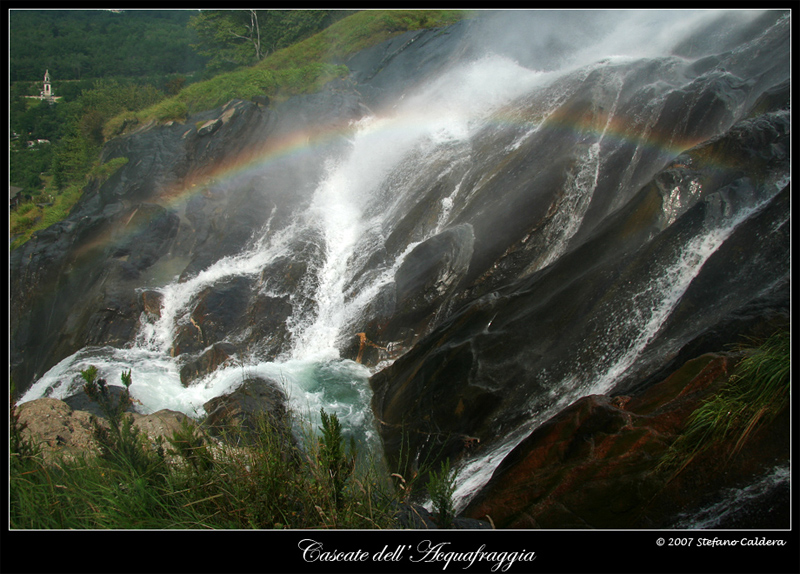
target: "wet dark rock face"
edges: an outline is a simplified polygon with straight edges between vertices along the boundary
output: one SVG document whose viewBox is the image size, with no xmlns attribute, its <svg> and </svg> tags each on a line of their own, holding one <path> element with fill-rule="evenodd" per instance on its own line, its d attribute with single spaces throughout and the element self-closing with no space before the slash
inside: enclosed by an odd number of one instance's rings
<svg viewBox="0 0 800 574">
<path fill-rule="evenodd" d="M 725 35 L 712 25 L 679 43 L 672 52 L 652 57 L 611 58 L 569 71 L 513 100 L 494 121 L 432 158 L 413 151 L 375 192 L 385 199 L 368 209 L 386 210 L 385 224 L 365 254 L 353 249 L 344 300 L 356 299 L 377 275 L 392 271 L 347 327 L 340 355 L 372 367 L 372 407 L 390 466 L 405 476 L 418 473 L 418 460 L 458 462 L 480 458 L 518 432 L 520 441 L 466 510 L 473 520 L 490 515 L 499 527 L 661 527 L 673 519 L 670 504 L 707 504 L 709 491 L 687 500 L 680 493 L 706 481 L 710 489 L 733 488 L 784 456 L 783 445 L 761 458 L 758 449 L 786 430 L 776 422 L 740 459 L 742 471 L 718 482 L 702 464 L 673 483 L 664 498 L 648 502 L 661 487 L 647 475 L 693 404 L 716 390 L 731 366 L 726 351 L 747 337 L 764 337 L 789 324 L 790 220 L 790 95 L 788 18 L 774 10 L 745 22 L 727 15 Z M 313 198 L 331 163 L 347 157 L 351 121 L 391 111 L 406 97 L 458 65 L 483 58 L 490 30 L 506 30 L 508 41 L 492 45 L 493 52 L 544 72 L 557 71 L 604 33 L 601 25 L 572 43 L 554 38 L 540 13 L 511 12 L 463 22 L 446 29 L 408 32 L 349 59 L 350 76 L 327 85 L 320 93 L 277 102 L 233 102 L 168 125 L 147 125 L 105 144 L 102 160 L 126 157 L 128 162 L 101 185 L 92 181 L 67 219 L 39 233 L 10 255 L 11 375 L 20 394 L 53 365 L 86 346 L 132 346 L 142 323 L 155 324 L 168 302 L 157 289 L 177 277 L 180 283 L 192 282 L 216 263 L 252 248 L 256 231 L 277 242 L 305 214 L 314 219 Z M 258 269 L 221 277 L 198 291 L 168 341 L 169 353 L 179 361 L 181 382 L 188 385 L 245 356 L 274 361 L 291 350 L 298 319 L 313 315 L 319 304 L 313 292 L 328 245 L 316 232 L 292 235 L 287 248 Z M 281 411 L 283 402 L 271 382 L 258 379 L 205 405 L 215 424 L 248 421 L 255 411 Z M 584 30 L 587 14 L 550 14 L 571 31 Z M 322 142 L 297 155 L 278 153 L 297 138 Z M 698 362 L 715 365 L 721 378 L 685 376 Z M 250 161 L 263 162 L 258 170 L 231 170 Z M 531 43 L 511 42 L 520 28 Z M 597 500 L 614 500 L 604 510 Z"/>
<path fill-rule="evenodd" d="M 205 350 L 195 359 L 187 360 L 181 369 L 180 374 L 181 381 L 186 387 L 195 380 L 213 372 L 227 361 L 231 360 L 235 352 L 235 348 L 232 344 L 221 342 L 223 343 L 215 343 Z"/>
<path fill-rule="evenodd" d="M 687 363 L 669 377 L 638 397 L 593 395 L 580 399 L 536 429 L 509 454 L 495 472 L 491 480 L 465 511 L 465 515 L 476 517 L 490 516 L 499 528 L 663 528 L 671 526 L 680 510 L 700 507 L 720 489 L 750 484 L 762 466 L 768 468 L 788 462 L 786 444 L 789 433 L 785 416 L 759 431 L 747 444 L 747 452 L 733 454 L 720 447 L 705 454 L 677 474 L 674 469 L 659 470 L 658 463 L 683 426 L 689 414 L 727 381 L 737 357 L 724 355 L 704 355 Z M 772 525 L 777 528 L 788 528 L 788 521 Z"/>
<path fill-rule="evenodd" d="M 394 288 L 387 291 L 384 303 L 390 307 L 381 311 L 378 320 L 365 329 L 375 340 L 394 341 L 402 340 L 408 347 L 418 338 L 416 333 L 424 333 L 436 319 L 437 313 L 445 304 L 468 269 L 474 246 L 474 235 L 470 224 L 463 224 L 447 230 L 419 244 L 408 254 L 395 274 Z"/>
<path fill-rule="evenodd" d="M 437 449 L 454 459 L 465 452 L 463 436 L 479 436 L 484 444 L 502 437 L 502 429 L 529 416 L 530 412 L 548 408 L 552 382 L 577 370 L 585 378 L 598 376 L 591 362 L 602 362 L 611 337 L 614 345 L 625 346 L 636 336 L 626 325 L 625 306 L 618 303 L 619 311 L 608 309 L 609 301 L 644 296 L 659 261 L 672 257 L 693 229 L 737 208 L 737 193 L 756 193 L 749 182 L 765 171 L 753 148 L 751 163 L 737 157 L 740 178 L 717 189 L 713 184 L 703 184 L 708 196 L 684 212 L 675 223 L 657 234 L 665 216 L 662 180 L 668 176 L 676 189 L 689 178 L 662 173 L 621 210 L 606 220 L 593 237 L 545 269 L 479 298 L 450 317 L 393 364 L 373 377 L 374 403 L 390 453 L 398 450 L 406 432 L 413 448 Z M 766 335 L 789 319 L 785 287 L 789 265 L 788 205 L 789 191 L 787 187 L 765 205 L 759 213 L 736 228 L 730 238 L 706 262 L 673 311 L 660 336 L 654 339 L 630 374 L 617 384 L 619 393 L 642 387 L 642 379 L 664 367 L 685 345 L 693 357 L 700 350 L 721 350 L 747 336 Z M 769 148 L 777 150 L 771 160 L 775 166 L 785 162 L 784 115 L 775 117 Z M 739 148 L 753 133 L 739 129 L 715 142 L 718 148 Z M 695 152 L 700 156 L 713 153 L 704 147 Z M 588 365 L 583 373 L 574 366 L 584 362 Z"/>
<path fill-rule="evenodd" d="M 260 424 L 272 424 L 276 430 L 283 431 L 288 429 L 288 423 L 285 393 L 276 382 L 258 378 L 248 378 L 232 393 L 212 399 L 203 406 L 208 414 L 204 424 L 213 434 L 227 435 L 232 439 L 245 436 L 249 433 L 259 432 Z M 259 419 L 266 416 L 266 420 Z"/>
<path fill-rule="evenodd" d="M 704 71 L 687 89 L 669 94 L 655 124 L 675 138 L 703 142 L 654 171 L 661 161 L 655 153 L 638 164 L 631 181 L 642 181 L 636 193 L 620 204 L 622 167 L 602 172 L 581 227 L 564 254 L 549 267 L 536 271 L 538 234 L 542 235 L 552 214 L 521 203 L 548 189 L 557 189 L 570 172 L 569 164 L 550 163 L 550 179 L 530 167 L 507 170 L 491 189 L 495 197 L 515 187 L 518 178 L 529 191 L 500 208 L 498 202 L 475 202 L 484 209 L 475 227 L 476 247 L 468 276 L 453 299 L 465 303 L 431 331 L 398 360 L 372 378 L 374 404 L 389 458 L 404 472 L 414 472 L 415 457 L 473 457 L 538 412 L 551 412 L 560 393 L 575 391 L 552 385 L 562 378 L 588 384 L 616 366 L 607 359 L 616 349 L 636 344 L 637 333 L 629 329 L 625 301 L 645 297 L 670 277 L 658 271 L 684 249 L 687 239 L 760 201 L 765 189 L 774 189 L 786 172 L 789 130 L 785 80 L 775 74 L 776 67 L 765 61 L 766 71 L 755 84 L 770 76 L 776 83 L 764 93 L 748 91 L 748 83 L 730 74 Z M 660 332 L 646 343 L 636 361 L 608 393 L 641 393 L 701 353 L 722 350 L 749 337 L 765 337 L 788 324 L 789 190 L 787 185 L 755 215 L 737 227 L 719 249 L 710 256 L 673 309 Z M 623 145 L 608 155 L 608 166 L 635 151 Z M 752 101 L 752 111 L 738 122 L 732 110 Z M 554 518 L 549 527 L 577 526 Z M 726 62 L 744 67 L 743 57 Z M 630 105 L 645 105 L 634 94 Z M 578 103 L 567 113 L 581 113 Z M 584 527 L 593 521 L 580 519 Z"/>
</svg>

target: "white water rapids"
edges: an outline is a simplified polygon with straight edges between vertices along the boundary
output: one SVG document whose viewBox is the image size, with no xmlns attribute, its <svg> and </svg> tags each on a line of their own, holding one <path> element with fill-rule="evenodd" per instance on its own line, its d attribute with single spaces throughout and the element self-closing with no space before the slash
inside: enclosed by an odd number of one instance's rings
<svg viewBox="0 0 800 574">
<path fill-rule="evenodd" d="M 592 352 L 590 356 L 601 359 L 588 365 L 576 361 L 570 368 L 570 374 L 555 382 L 552 388 L 552 402 L 546 409 L 533 411 L 528 422 L 508 435 L 503 443 L 484 456 L 462 463 L 457 478 L 455 496 L 457 511 L 464 510 L 472 495 L 488 482 L 494 470 L 504 457 L 537 427 L 581 397 L 609 392 L 656 336 L 705 263 L 742 222 L 762 208 L 766 201 L 742 211 L 717 225 L 710 226 L 679 250 L 672 264 L 663 269 L 657 277 L 648 278 L 632 291 L 627 308 L 609 310 L 609 316 L 603 321 L 610 329 L 601 340 L 603 348 Z M 621 333 L 634 334 L 627 345 L 620 345 Z M 775 190 L 780 190 L 781 182 L 776 182 Z"/>
<path fill-rule="evenodd" d="M 405 172 L 404 164 L 411 156 L 422 162 L 459 155 L 458 146 L 468 146 L 471 135 L 485 124 L 496 109 L 533 88 L 543 74 L 523 68 L 506 58 L 490 57 L 479 61 L 418 94 L 408 96 L 390 117 L 366 117 L 353 125 L 348 155 L 330 160 L 308 210 L 298 215 L 293 224 L 274 233 L 268 222 L 245 252 L 221 259 L 184 283 L 176 278 L 155 289 L 164 297 L 160 315 L 155 321 L 143 314 L 135 343 L 129 348 L 87 347 L 58 363 L 33 384 L 19 401 L 24 402 L 44 396 L 64 399 L 80 390 L 80 371 L 93 364 L 110 385 L 119 385 L 122 371 L 133 370 L 132 394 L 142 412 L 170 409 L 202 417 L 204 402 L 232 391 L 247 378 L 261 376 L 281 383 L 295 412 L 305 416 L 316 428 L 321 408 L 336 413 L 345 426 L 362 440 L 376 441 L 370 407 L 369 368 L 338 356 L 342 337 L 354 335 L 348 327 L 383 286 L 392 281 L 397 267 L 418 242 L 409 245 L 392 264 L 380 270 L 352 296 L 345 298 L 345 287 L 359 265 L 384 240 L 406 187 L 415 183 Z M 230 361 L 209 375 L 186 387 L 181 384 L 179 359 L 169 355 L 178 327 L 189 322 L 195 298 L 207 287 L 236 276 L 257 276 L 276 259 L 291 255 L 293 239 L 314 236 L 319 243 L 322 255 L 305 281 L 301 293 L 290 294 L 298 310 L 287 321 L 292 337 L 291 351 L 276 361 L 263 361 L 255 354 Z M 446 211 L 431 236 L 445 227 L 451 214 Z M 458 86 L 459 98 L 448 97 L 453 85 Z"/>
<path fill-rule="evenodd" d="M 268 222 L 243 253 L 222 259 L 182 283 L 176 278 L 154 287 L 164 297 L 159 319 L 142 316 L 136 340 L 129 348 L 87 347 L 59 362 L 32 385 L 19 402 L 46 396 L 65 399 L 80 390 L 80 371 L 93 364 L 110 384 L 119 385 L 121 372 L 132 369 L 132 393 L 142 413 L 170 409 L 202 417 L 204 402 L 235 390 L 246 378 L 258 376 L 281 382 L 293 410 L 317 427 L 320 408 L 335 413 L 354 436 L 379 449 L 370 403 L 369 368 L 339 356 L 344 340 L 356 334 L 352 327 L 381 289 L 391 283 L 405 256 L 422 241 L 446 229 L 475 190 L 465 188 L 462 176 L 444 197 L 431 229 L 365 278 L 354 275 L 392 232 L 422 171 L 435 170 L 441 179 L 459 167 L 469 173 L 470 152 L 476 133 L 494 129 L 500 109 L 509 115 L 540 92 L 549 94 L 539 120 L 520 128 L 505 150 L 514 150 L 537 131 L 577 84 L 563 83 L 563 93 L 554 88 L 566 75 L 581 68 L 580 77 L 607 67 L 610 57 L 624 58 L 643 46 L 656 55 L 679 28 L 661 27 L 657 37 L 643 33 L 639 38 L 607 37 L 604 45 L 581 51 L 560 71 L 529 70 L 507 58 L 491 55 L 450 71 L 414 93 L 404 94 L 390 115 L 366 117 L 353 125 L 347 154 L 329 161 L 308 209 L 298 214 L 290 225 L 275 231 Z M 202 290 L 227 279 L 244 276 L 259 277 L 264 269 L 282 257 L 293 257 L 292 247 L 300 237 L 315 240 L 321 257 L 309 263 L 309 272 L 297 293 L 288 294 L 295 311 L 286 324 L 291 335 L 290 350 L 276 360 L 264 360 L 255 352 L 237 357 L 185 388 L 180 379 L 180 359 L 169 354 L 179 326 L 189 323 L 193 306 Z M 571 373 L 552 383 L 553 401 L 545 411 L 531 413 L 530 421 L 487 455 L 463 463 L 458 470 L 457 511 L 489 478 L 503 457 L 539 424 L 581 396 L 607 392 L 654 338 L 708 258 L 752 211 L 748 210 L 689 240 L 657 277 L 642 278 L 642 283 L 631 287 L 628 310 L 609 309 L 602 323 L 616 329 L 592 355 L 603 357 L 589 366 L 576 362 Z M 607 120 L 578 163 L 560 201 L 559 212 L 544 231 L 550 248 L 526 271 L 533 273 L 561 257 L 588 210 L 605 157 L 604 151 L 624 81 L 611 73 L 608 78 Z M 708 17 L 700 14 L 692 24 Z"/>
</svg>

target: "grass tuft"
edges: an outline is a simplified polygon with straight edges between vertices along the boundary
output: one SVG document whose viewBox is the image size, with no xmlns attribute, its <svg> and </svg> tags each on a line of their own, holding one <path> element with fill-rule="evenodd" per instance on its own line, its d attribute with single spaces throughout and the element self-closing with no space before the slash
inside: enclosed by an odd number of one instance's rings
<svg viewBox="0 0 800 574">
<path fill-rule="evenodd" d="M 396 493 L 378 462 L 362 456 L 356 465 L 354 446 L 346 450 L 337 416 L 324 414 L 321 438 L 304 426 L 308 441 L 293 440 L 291 413 L 280 419 L 263 413 L 252 430 L 232 429 L 216 439 L 197 423 L 187 422 L 168 440 L 172 448 L 167 450 L 130 426 L 130 417 L 125 411 L 132 374 L 123 373 L 124 394 L 115 401 L 95 368 L 83 372 L 87 393 L 99 403 L 107 418 L 108 426 L 95 424 L 94 437 L 101 447 L 99 454 L 46 463 L 40 452 L 25 439 L 13 403 L 10 484 L 10 527 L 16 529 L 102 529 L 349 528 L 355 529 L 396 528 Z"/>
<path fill-rule="evenodd" d="M 729 446 L 729 459 L 739 452 L 748 439 L 757 428 L 773 420 L 788 405 L 790 393 L 790 332 L 779 331 L 760 344 L 742 350 L 747 354 L 737 365 L 727 384 L 714 396 L 705 402 L 689 417 L 686 427 L 667 452 L 659 464 L 659 469 L 671 469 L 676 474 L 685 468 L 695 457 L 711 448 L 725 445 Z"/>
<path fill-rule="evenodd" d="M 448 26 L 471 15 L 471 11 L 457 10 L 368 10 L 358 12 L 337 22 L 315 35 L 289 47 L 274 52 L 255 65 L 220 74 L 208 80 L 191 84 L 175 95 L 138 112 L 126 112 L 108 121 L 103 132 L 107 139 L 123 133 L 132 127 L 150 122 L 183 121 L 191 114 L 216 108 L 234 99 L 250 100 L 256 96 L 268 96 L 271 100 L 279 101 L 294 95 L 316 92 L 332 80 L 345 76 L 350 71 L 342 62 L 357 52 L 410 30 Z"/>
</svg>

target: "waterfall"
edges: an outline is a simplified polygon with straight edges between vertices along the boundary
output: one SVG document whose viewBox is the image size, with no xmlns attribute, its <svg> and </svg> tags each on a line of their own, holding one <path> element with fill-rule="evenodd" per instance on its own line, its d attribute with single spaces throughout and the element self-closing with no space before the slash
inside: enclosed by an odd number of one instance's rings
<svg viewBox="0 0 800 574">
<path fill-rule="evenodd" d="M 658 334 L 667 319 L 705 263 L 741 223 L 760 210 L 767 201 L 763 201 L 733 214 L 722 221 L 712 221 L 706 229 L 677 249 L 670 264 L 659 270 L 656 277 L 643 277 L 640 284 L 633 285 L 629 295 L 621 298 L 619 307 L 604 309 L 602 323 L 608 329 L 597 341 L 598 348 L 583 348 L 575 351 L 575 355 L 584 354 L 588 358 L 586 363 L 575 360 L 565 367 L 562 377 L 550 381 L 550 402 L 542 406 L 541 396 L 530 407 L 530 418 L 527 423 L 509 433 L 506 439 L 484 456 L 464 461 L 457 475 L 457 486 L 454 496 L 457 511 L 466 507 L 472 497 L 490 478 L 498 463 L 534 429 L 564 408 L 583 396 L 608 393 Z"/>
<path fill-rule="evenodd" d="M 453 199 L 440 215 L 439 223 L 411 244 L 347 296 L 347 285 L 358 279 L 359 262 L 367 258 L 391 232 L 406 205 L 402 202 L 418 182 L 408 168 L 409 162 L 442 165 L 464 153 L 458 146 L 469 145 L 469 138 L 490 120 L 492 112 L 538 83 L 541 73 L 525 69 L 505 58 L 489 57 L 457 70 L 407 100 L 386 117 L 367 116 L 351 125 L 345 150 L 327 159 L 324 174 L 307 209 L 295 215 L 290 225 L 273 231 L 270 219 L 241 253 L 223 258 L 186 280 L 176 279 L 155 289 L 163 297 L 159 318 L 153 319 L 143 313 L 137 335 L 130 348 L 86 347 L 47 371 L 21 398 L 21 403 L 42 396 L 65 398 L 80 390 L 80 370 L 94 364 L 111 385 L 119 384 L 119 373 L 133 369 L 132 394 L 145 413 L 168 407 L 192 415 L 203 414 L 202 403 L 236 388 L 246 377 L 263 376 L 283 382 L 292 406 L 316 423 L 319 408 L 332 409 L 347 424 L 360 428 L 360 435 L 373 435 L 369 413 L 368 369 L 338 356 L 343 338 L 355 335 L 349 328 L 365 305 L 387 284 L 412 248 L 446 226 Z M 292 341 L 291 350 L 277 362 L 240 357 L 186 388 L 179 381 L 179 361 L 169 355 L 178 327 L 190 324 L 193 306 L 202 290 L 233 277 L 256 277 L 279 257 L 296 257 L 292 250 L 298 240 L 311 238 L 317 248 L 299 292 L 290 294 L 296 311 L 287 321 Z"/>
<path fill-rule="evenodd" d="M 483 377 L 473 386 L 486 394 L 516 391 L 521 398 L 504 413 L 516 416 L 513 429 L 495 420 L 503 435 L 477 456 L 465 455 L 458 467 L 457 509 L 463 509 L 507 454 L 535 428 L 573 401 L 589 394 L 610 392 L 661 336 L 665 325 L 708 261 L 745 220 L 757 213 L 790 180 L 782 170 L 743 183 L 757 190 L 730 205 L 740 206 L 675 231 L 690 208 L 708 199 L 709 187 L 736 171 L 723 163 L 706 166 L 713 175 L 693 174 L 678 158 L 699 144 L 725 136 L 732 125 L 746 118 L 746 106 L 770 88 L 769 71 L 749 72 L 746 57 L 728 47 L 724 32 L 699 46 L 680 44 L 693 32 L 711 24 L 714 12 L 599 13 L 606 26 L 591 26 L 571 43 L 545 28 L 516 38 L 512 15 L 505 14 L 509 37 L 455 48 L 434 74 L 393 85 L 396 97 L 337 127 L 333 146 L 305 140 L 304 156 L 316 172 L 308 190 L 272 189 L 269 169 L 259 164 L 248 174 L 274 207 L 238 253 L 218 257 L 204 267 L 138 290 L 158 293 L 161 303 L 157 317 L 142 311 L 135 336 L 123 346 L 88 346 L 65 358 L 34 382 L 19 402 L 46 396 L 63 399 L 81 391 L 80 371 L 92 364 L 114 386 L 123 371 L 132 370 L 132 394 L 143 413 L 166 408 L 201 417 L 206 401 L 234 390 L 248 378 L 263 377 L 283 386 L 291 408 L 316 428 L 321 408 L 337 414 L 348 431 L 379 451 L 380 439 L 372 411 L 370 381 L 426 343 L 431 356 L 448 343 L 455 378 Z M 258 315 L 207 344 L 245 341 L 223 365 L 184 385 L 180 369 L 201 351 L 175 352 L 179 333 L 200 331 L 195 314 L 206 293 L 237 279 L 247 279 L 248 296 L 272 298 L 288 309 L 279 343 L 266 348 L 272 333 L 258 333 Z M 616 250 L 648 262 L 631 271 L 620 261 L 603 270 L 602 292 L 578 310 L 547 309 L 556 319 L 541 322 L 573 330 L 572 335 L 537 346 L 537 320 L 545 313 L 536 306 L 499 327 L 490 319 L 483 330 L 454 331 L 454 341 L 444 342 L 440 328 L 470 304 L 478 316 L 483 305 L 555 277 L 570 285 L 582 282 L 586 271 L 610 262 Z M 531 347 L 490 367 L 531 375 L 537 386 L 530 393 L 501 387 L 502 378 L 479 362 L 476 339 L 502 336 L 513 325 L 517 339 L 532 339 Z M 416 255 L 414 271 L 427 291 L 408 296 L 425 309 L 426 317 L 392 329 L 385 325 L 404 313 L 395 282 L 408 260 Z M 605 241 L 599 231 L 627 208 L 647 185 L 657 188 L 646 208 L 625 220 L 608 241 L 580 262 L 558 265 L 587 244 Z M 369 367 L 350 359 L 344 351 L 366 327 L 386 336 L 380 346 L 401 350 Z M 672 167 L 692 176 L 667 189 L 653 178 Z M 419 364 L 413 376 L 432 377 L 446 371 L 441 364 Z M 470 251 L 449 241 L 453 230 L 470 229 Z M 759 13 L 734 13 L 725 25 L 750 25 Z M 419 255 L 422 247 L 439 248 L 431 261 Z M 287 280 L 283 261 L 289 261 L 298 275 Z M 230 181 L 231 194 L 241 193 L 246 184 Z M 501 354 L 502 340 L 486 347 Z M 541 25 L 530 18 L 519 26 Z"/>
<path fill-rule="evenodd" d="M 744 510 L 757 515 L 768 509 L 768 497 L 773 493 L 781 489 L 789 490 L 791 482 L 791 471 L 788 465 L 775 467 L 760 477 L 751 485 L 738 489 L 728 489 L 722 493 L 722 498 L 693 513 L 681 513 L 673 528 L 691 530 L 723 528 L 732 528 L 726 522 Z"/>
</svg>

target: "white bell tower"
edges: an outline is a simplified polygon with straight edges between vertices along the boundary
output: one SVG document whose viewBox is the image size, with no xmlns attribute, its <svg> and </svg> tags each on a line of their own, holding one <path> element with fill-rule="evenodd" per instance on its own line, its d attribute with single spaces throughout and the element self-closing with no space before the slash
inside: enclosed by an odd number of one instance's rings
<svg viewBox="0 0 800 574">
<path fill-rule="evenodd" d="M 47 69 L 44 78 L 42 96 L 48 100 L 52 98 L 52 93 L 49 72 Z"/>
</svg>

